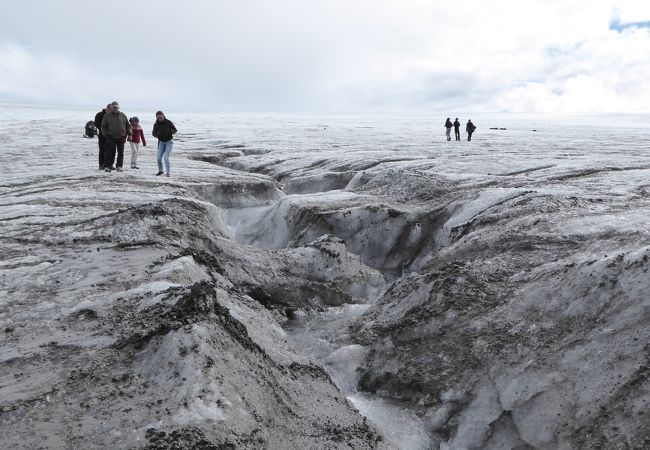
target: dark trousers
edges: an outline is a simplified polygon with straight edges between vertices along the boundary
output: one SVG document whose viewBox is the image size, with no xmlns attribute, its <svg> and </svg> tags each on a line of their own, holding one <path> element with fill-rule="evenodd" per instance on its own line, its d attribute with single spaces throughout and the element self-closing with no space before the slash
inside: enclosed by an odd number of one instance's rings
<svg viewBox="0 0 650 450">
<path fill-rule="evenodd" d="M 473 132 L 468 132 L 468 141 L 471 141 L 472 133 Z"/>
<path fill-rule="evenodd" d="M 455 129 L 455 137 L 456 141 L 460 141 L 461 140 L 460 133 L 459 129 Z"/>
<path fill-rule="evenodd" d="M 106 139 L 102 134 L 98 134 L 99 159 L 99 166 L 104 167 L 105 165 L 105 155 L 106 143 Z"/>
<path fill-rule="evenodd" d="M 125 139 L 124 137 L 118 138 L 106 137 L 105 157 L 104 162 L 104 167 L 111 167 L 115 158 L 117 152 L 117 158 L 116 167 L 123 167 L 123 162 Z"/>
</svg>

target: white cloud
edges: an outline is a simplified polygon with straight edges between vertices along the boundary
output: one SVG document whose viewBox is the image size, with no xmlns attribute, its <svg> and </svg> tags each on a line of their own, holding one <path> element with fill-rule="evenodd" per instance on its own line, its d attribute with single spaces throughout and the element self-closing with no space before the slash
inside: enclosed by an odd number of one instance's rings
<svg viewBox="0 0 650 450">
<path fill-rule="evenodd" d="M 160 78 L 148 77 L 121 70 L 113 70 L 110 65 L 98 69 L 60 55 L 51 53 L 42 55 L 31 53 L 25 48 L 13 43 L 0 44 L 0 100 L 92 106 L 102 106 L 116 98 L 133 105 L 155 107 L 162 102 L 170 102 L 176 106 L 181 105 L 191 86 L 174 86 L 173 82 Z M 158 93 L 166 92 L 164 96 Z"/>
<path fill-rule="evenodd" d="M 622 23 L 629 23 L 650 21 L 650 3 L 644 1 L 632 0 L 619 0 L 615 5 L 616 14 L 621 22 Z"/>
<path fill-rule="evenodd" d="M 619 0 L 578 0 L 466 1 L 454 4 L 424 0 L 334 0 L 320 3 L 315 0 L 246 1 L 242 2 L 198 0 L 182 3 L 114 0 L 108 10 L 87 15 L 87 2 L 72 0 L 40 4 L 41 14 L 34 16 L 28 1 L 5 6 L 0 22 L 0 98 L 69 103 L 100 103 L 115 98 L 141 106 L 161 105 L 165 108 L 229 110 L 369 110 L 630 111 L 648 110 L 650 30 L 646 28 L 623 28 L 620 32 L 609 28 L 611 22 L 634 23 L 650 20 L 650 8 L 645 1 Z"/>
</svg>

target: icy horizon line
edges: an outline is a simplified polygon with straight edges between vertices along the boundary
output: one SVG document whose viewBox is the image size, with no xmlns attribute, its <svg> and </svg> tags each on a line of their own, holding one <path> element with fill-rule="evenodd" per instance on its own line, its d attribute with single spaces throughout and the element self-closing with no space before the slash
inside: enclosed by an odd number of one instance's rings
<svg viewBox="0 0 650 450">
<path fill-rule="evenodd" d="M 180 109 L 171 107 L 169 108 L 139 105 L 131 108 L 125 103 L 124 108 L 139 112 L 151 110 L 153 115 L 155 111 L 163 109 L 166 113 L 183 114 L 227 114 L 238 115 L 242 114 L 253 115 L 293 115 L 344 116 L 348 115 L 411 116 L 423 116 L 448 117 L 453 118 L 462 116 L 467 117 L 474 115 L 478 116 L 487 115 L 538 116 L 555 116 L 559 117 L 580 116 L 625 115 L 636 116 L 650 114 L 650 112 L 635 111 L 631 112 L 607 111 L 568 112 L 564 111 L 501 111 L 497 110 L 487 111 L 476 110 L 452 112 L 435 110 L 425 111 L 419 109 L 409 110 L 359 110 L 355 111 L 347 110 L 332 111 L 300 110 L 215 110 L 200 108 L 193 110 Z M 104 105 L 48 103 L 19 101 L 0 101 L 0 108 L 7 107 L 42 109 L 64 109 L 70 111 L 81 111 L 90 110 L 94 111 L 106 106 Z"/>
</svg>

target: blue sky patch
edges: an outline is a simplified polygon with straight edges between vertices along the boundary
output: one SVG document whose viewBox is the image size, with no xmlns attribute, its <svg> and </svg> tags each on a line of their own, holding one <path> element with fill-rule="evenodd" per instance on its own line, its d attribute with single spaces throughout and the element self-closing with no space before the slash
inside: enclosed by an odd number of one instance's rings
<svg viewBox="0 0 650 450">
<path fill-rule="evenodd" d="M 618 32 L 622 32 L 626 29 L 631 28 L 646 28 L 650 29 L 650 21 L 646 21 L 626 23 L 621 23 L 619 18 L 615 17 L 610 21 L 609 28 L 610 30 L 614 30 Z"/>
</svg>

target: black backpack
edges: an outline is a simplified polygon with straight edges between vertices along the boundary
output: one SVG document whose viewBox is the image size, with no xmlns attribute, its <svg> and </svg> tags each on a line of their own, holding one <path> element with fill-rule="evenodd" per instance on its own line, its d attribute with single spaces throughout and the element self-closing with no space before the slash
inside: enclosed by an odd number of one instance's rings
<svg viewBox="0 0 650 450">
<path fill-rule="evenodd" d="M 91 138 L 93 138 L 96 134 L 96 129 L 94 121 L 89 121 L 85 124 L 85 128 L 84 137 Z"/>
</svg>

